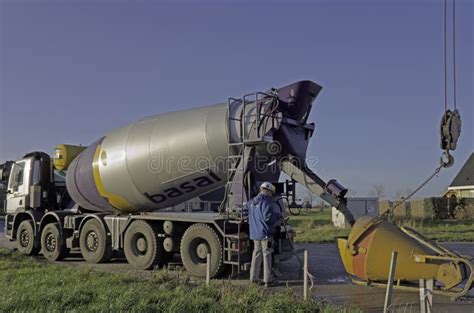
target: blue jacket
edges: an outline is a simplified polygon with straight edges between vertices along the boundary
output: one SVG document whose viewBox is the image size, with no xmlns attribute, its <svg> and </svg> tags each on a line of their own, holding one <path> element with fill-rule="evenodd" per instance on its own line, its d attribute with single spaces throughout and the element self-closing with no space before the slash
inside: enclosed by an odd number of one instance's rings
<svg viewBox="0 0 474 313">
<path fill-rule="evenodd" d="M 249 201 L 244 209 L 248 210 L 248 218 L 250 230 L 250 240 L 261 240 L 269 238 L 273 235 L 275 221 L 279 218 L 276 213 L 273 212 L 273 208 L 271 204 L 271 198 L 264 194 L 260 193 L 254 198 Z"/>
</svg>

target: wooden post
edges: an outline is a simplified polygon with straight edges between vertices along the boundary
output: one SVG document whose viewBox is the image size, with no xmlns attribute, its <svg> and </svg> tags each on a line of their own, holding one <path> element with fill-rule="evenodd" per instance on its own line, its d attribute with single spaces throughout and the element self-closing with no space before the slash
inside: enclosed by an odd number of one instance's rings
<svg viewBox="0 0 474 313">
<path fill-rule="evenodd" d="M 304 300 L 306 301 L 308 297 L 308 252 L 306 249 L 304 252 L 304 263 L 303 267 L 304 281 L 304 286 L 303 292 Z"/>
<path fill-rule="evenodd" d="M 206 285 L 208 286 L 210 282 L 210 275 L 211 261 L 211 257 L 209 256 L 211 256 L 208 252 L 206 259 Z"/>
<path fill-rule="evenodd" d="M 386 293 L 385 297 L 384 308 L 383 313 L 388 313 L 392 301 L 393 287 L 394 282 L 397 259 L 398 252 L 393 250 L 392 254 L 389 273 L 389 277 L 388 277 Z"/>
<path fill-rule="evenodd" d="M 423 313 L 432 313 L 433 296 L 434 280 L 432 279 L 420 279 L 420 312 Z"/>
</svg>

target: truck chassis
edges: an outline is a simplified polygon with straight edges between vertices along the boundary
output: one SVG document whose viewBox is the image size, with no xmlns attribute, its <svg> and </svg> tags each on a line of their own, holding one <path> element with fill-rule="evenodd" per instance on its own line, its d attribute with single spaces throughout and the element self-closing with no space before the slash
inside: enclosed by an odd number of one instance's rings
<svg viewBox="0 0 474 313">
<path fill-rule="evenodd" d="M 163 265 L 170 261 L 174 253 L 180 253 L 185 269 L 194 276 L 206 277 L 206 259 L 208 252 L 211 256 L 211 276 L 214 277 L 222 273 L 227 264 L 231 266 L 233 274 L 237 274 L 248 266 L 250 258 L 250 242 L 248 238 L 248 224 L 238 219 L 230 219 L 224 214 L 212 212 L 202 213 L 153 212 L 125 215 L 101 214 L 87 214 L 71 211 L 58 211 L 44 212 L 33 210 L 21 210 L 14 214 L 6 214 L 5 229 L 6 238 L 16 241 L 19 252 L 29 255 L 36 255 L 41 251 L 48 260 L 56 261 L 65 258 L 71 250 L 80 250 L 86 261 L 93 263 L 107 262 L 112 256 L 112 251 L 123 251 L 129 263 L 135 268 L 144 270 Z"/>
</svg>

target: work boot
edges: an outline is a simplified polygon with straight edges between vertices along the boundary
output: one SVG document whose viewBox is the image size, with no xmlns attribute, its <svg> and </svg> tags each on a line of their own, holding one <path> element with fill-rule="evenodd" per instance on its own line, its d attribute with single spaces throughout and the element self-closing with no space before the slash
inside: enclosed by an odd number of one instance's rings
<svg viewBox="0 0 474 313">
<path fill-rule="evenodd" d="M 267 288 L 272 287 L 279 286 L 280 282 L 277 280 L 272 280 L 274 281 L 264 283 L 266 289 Z"/>
</svg>

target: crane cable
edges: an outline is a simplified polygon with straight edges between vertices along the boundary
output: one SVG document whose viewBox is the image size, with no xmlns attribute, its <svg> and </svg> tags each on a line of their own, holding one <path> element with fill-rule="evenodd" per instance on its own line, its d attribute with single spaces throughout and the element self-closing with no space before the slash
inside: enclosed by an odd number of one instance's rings
<svg viewBox="0 0 474 313">
<path fill-rule="evenodd" d="M 399 206 L 407 201 L 433 179 L 444 168 L 448 168 L 454 164 L 454 159 L 449 150 L 455 150 L 457 145 L 457 141 L 460 135 L 461 129 L 461 121 L 459 111 L 457 110 L 456 85 L 456 31 L 455 0 L 452 0 L 452 49 L 453 57 L 452 61 L 453 73 L 453 110 L 448 109 L 448 60 L 447 53 L 448 47 L 447 38 L 448 32 L 447 25 L 448 15 L 447 0 L 444 0 L 444 113 L 441 122 L 440 131 L 441 129 L 441 147 L 444 151 L 440 159 L 440 164 L 429 177 L 418 186 L 415 190 L 399 201 L 395 205 L 384 212 L 380 217 L 381 218 L 387 217 L 389 215 Z"/>
<path fill-rule="evenodd" d="M 455 4 L 455 0 L 452 0 L 452 67 L 453 83 L 452 87 L 453 99 L 453 110 L 448 109 L 448 30 L 448 0 L 444 0 L 444 112 L 441 122 L 440 130 L 441 132 L 441 149 L 444 150 L 440 163 L 446 168 L 452 166 L 454 163 L 454 159 L 449 150 L 456 150 L 457 142 L 461 132 L 461 120 L 459 111 L 457 109 L 457 97 L 456 74 L 456 17 L 455 13 L 456 9 Z"/>
<path fill-rule="evenodd" d="M 453 106 L 455 110 L 457 109 L 456 96 L 456 27 L 455 4 L 455 0 L 452 0 L 452 43 L 453 61 L 452 65 L 453 69 Z M 447 91 L 448 87 L 447 84 L 448 80 L 447 49 L 448 44 L 447 43 L 447 32 L 448 34 L 447 25 L 447 0 L 444 0 L 444 76 L 445 91 L 444 89 L 445 97 L 445 111 L 449 110 L 448 109 L 448 98 Z"/>
</svg>

